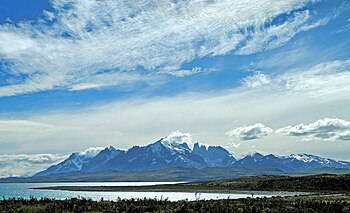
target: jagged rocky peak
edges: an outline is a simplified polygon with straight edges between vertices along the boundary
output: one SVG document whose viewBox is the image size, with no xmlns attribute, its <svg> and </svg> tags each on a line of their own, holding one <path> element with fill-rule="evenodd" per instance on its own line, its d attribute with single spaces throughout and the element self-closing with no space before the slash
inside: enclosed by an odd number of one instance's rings
<svg viewBox="0 0 350 213">
<path fill-rule="evenodd" d="M 225 149 L 223 147 L 217 146 L 213 146 L 199 145 L 199 143 L 195 143 L 193 147 L 193 153 L 200 156 L 204 158 L 204 159 L 210 166 L 215 167 L 223 167 L 232 165 L 236 160 L 231 153 L 230 153 Z"/>
<path fill-rule="evenodd" d="M 107 147 L 101 151 L 94 157 L 93 156 L 92 160 L 94 159 L 106 157 L 109 158 L 114 157 L 124 152 L 125 152 L 125 151 L 117 149 L 112 146 L 108 146 L 110 147 Z"/>
<path fill-rule="evenodd" d="M 119 153 L 124 151 L 122 150 L 114 148 L 116 147 L 110 146 L 108 147 L 107 147 L 97 154 L 96 156 L 101 154 L 104 153 Z"/>
<path fill-rule="evenodd" d="M 208 151 L 217 152 L 222 152 L 228 154 L 230 154 L 229 151 L 224 148 L 220 146 L 201 145 L 198 142 L 194 144 L 193 149 L 194 152 L 204 152 Z"/>
</svg>

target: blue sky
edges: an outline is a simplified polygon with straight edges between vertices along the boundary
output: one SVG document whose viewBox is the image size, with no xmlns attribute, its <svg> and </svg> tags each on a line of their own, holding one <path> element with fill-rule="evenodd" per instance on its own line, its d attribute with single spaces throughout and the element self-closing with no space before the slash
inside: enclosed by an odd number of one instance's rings
<svg viewBox="0 0 350 213">
<path fill-rule="evenodd" d="M 29 0 L 25 1 L 19 0 L 2 0 L 0 8 L 1 8 L 0 19 L 1 22 L 5 22 L 7 19 L 11 19 L 12 21 L 19 22 L 25 20 L 35 20 L 41 15 L 42 15 L 43 10 L 48 10 L 52 9 L 50 5 L 50 2 L 45 0 Z"/>
<path fill-rule="evenodd" d="M 285 154 L 307 152 L 349 161 L 350 115 L 348 107 L 350 103 L 350 3 L 345 0 L 288 0 L 280 2 L 268 0 L 260 1 L 232 0 L 198 1 L 130 1 L 26 0 L 4 0 L 0 5 L 0 154 L 28 154 L 56 153 L 61 155 L 95 146 L 113 146 L 123 148 L 138 144 L 146 144 L 177 130 L 191 133 L 194 141 L 225 146 L 237 156 L 256 150 L 264 153 Z"/>
</svg>

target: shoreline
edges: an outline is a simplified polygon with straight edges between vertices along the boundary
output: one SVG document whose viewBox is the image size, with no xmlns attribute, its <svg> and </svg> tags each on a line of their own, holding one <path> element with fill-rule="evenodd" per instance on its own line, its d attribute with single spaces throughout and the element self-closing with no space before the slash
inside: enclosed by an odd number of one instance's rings
<svg viewBox="0 0 350 213">
<path fill-rule="evenodd" d="M 267 195 L 276 196 L 276 194 L 279 196 L 283 196 L 306 195 L 310 195 L 314 193 L 310 192 L 288 191 L 272 191 L 250 190 L 236 190 L 228 189 L 230 190 L 216 189 L 196 189 L 174 188 L 163 188 L 147 187 L 129 186 L 125 187 L 105 186 L 54 186 L 52 187 L 36 187 L 30 189 L 37 190 L 43 190 L 66 191 L 71 191 L 94 192 L 162 192 L 185 193 L 202 193 L 225 194 L 246 194 L 250 196 L 253 192 L 253 195 Z"/>
<path fill-rule="evenodd" d="M 38 187 L 32 188 L 36 190 L 54 190 L 71 191 L 114 192 L 170 192 L 215 193 L 240 193 L 238 192 L 251 193 L 265 192 L 272 193 L 270 192 L 286 194 L 297 193 L 301 194 L 306 193 L 324 193 L 328 194 L 350 192 L 350 185 L 348 184 L 350 180 L 350 174 L 342 175 L 321 174 L 319 175 L 296 177 L 284 176 L 249 176 L 232 179 L 228 179 L 204 182 L 193 182 L 169 184 L 148 185 L 120 186 L 116 185 L 112 186 L 101 185 L 97 186 L 79 185 L 69 185 Z"/>
</svg>

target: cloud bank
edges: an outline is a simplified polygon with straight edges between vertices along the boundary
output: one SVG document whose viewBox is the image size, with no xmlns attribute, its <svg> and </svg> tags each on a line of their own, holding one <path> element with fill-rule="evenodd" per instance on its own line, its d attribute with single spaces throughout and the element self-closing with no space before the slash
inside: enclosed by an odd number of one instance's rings
<svg viewBox="0 0 350 213">
<path fill-rule="evenodd" d="M 307 4 L 315 4 L 316 0 L 287 0 L 283 1 L 261 0 L 184 1 L 133 1 L 119 0 L 115 1 L 99 0 L 84 1 L 80 0 L 52 0 L 53 11 L 46 11 L 41 19 L 34 21 L 26 21 L 14 24 L 10 22 L 0 25 L 0 59 L 6 62 L 0 65 L 6 74 L 0 89 L 0 96 L 10 96 L 27 93 L 56 89 L 65 89 L 73 91 L 118 85 L 122 87 L 142 82 L 151 84 L 165 77 L 161 74 L 167 73 L 181 77 L 204 71 L 207 68 L 196 67 L 186 70 L 181 69 L 181 65 L 194 59 L 209 56 L 225 55 L 232 52 L 238 54 L 249 54 L 277 47 L 284 44 L 298 33 L 320 25 L 312 16 L 312 12 L 305 8 Z"/>
<path fill-rule="evenodd" d="M 70 155 L 54 154 L 20 154 L 8 155 L 4 154 L 0 156 L 0 178 L 22 176 L 29 176 L 33 175 L 38 172 L 47 168 L 52 165 L 57 164 L 66 159 Z M 82 156 L 87 158 L 91 158 L 97 155 L 101 151 L 106 147 L 92 147 L 77 153 Z"/>
<path fill-rule="evenodd" d="M 348 121 L 336 118 L 325 118 L 316 121 L 310 124 L 300 124 L 293 126 L 287 126 L 275 131 L 279 133 L 290 136 L 294 136 L 301 137 L 305 140 L 315 140 L 319 139 L 329 141 L 333 141 L 337 140 L 344 141 L 350 141 L 350 122 Z"/>
<path fill-rule="evenodd" d="M 20 154 L 18 155 L 0 155 L 0 178 L 8 177 L 21 176 L 28 176 L 32 175 L 41 170 L 45 169 L 54 164 L 56 164 L 62 161 L 67 157 L 66 155 L 50 154 Z"/>
</svg>

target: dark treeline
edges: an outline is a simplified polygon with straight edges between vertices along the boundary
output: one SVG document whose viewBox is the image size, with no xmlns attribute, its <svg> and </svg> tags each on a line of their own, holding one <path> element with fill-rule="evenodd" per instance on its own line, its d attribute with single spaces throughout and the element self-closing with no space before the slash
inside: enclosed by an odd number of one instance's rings
<svg viewBox="0 0 350 213">
<path fill-rule="evenodd" d="M 0 212 L 9 213 L 15 212 L 32 213 L 80 212 L 185 212 L 216 212 L 220 213 L 231 212 L 251 213 L 266 212 L 320 212 L 335 213 L 350 212 L 350 204 L 349 200 L 334 197 L 331 199 L 325 199 L 325 197 L 314 198 L 310 198 L 303 196 L 296 197 L 282 198 L 283 197 L 263 198 L 228 199 L 218 200 L 177 201 L 173 202 L 168 200 L 148 199 L 131 199 L 125 200 L 119 199 L 115 201 L 95 201 L 83 198 L 75 198 L 63 200 L 57 200 L 44 198 L 40 199 L 31 198 L 29 199 L 3 199 L 0 203 Z"/>
</svg>

